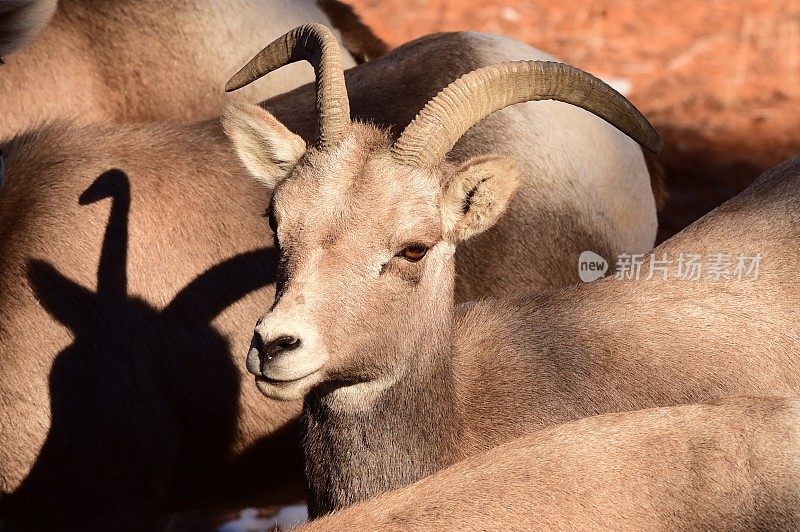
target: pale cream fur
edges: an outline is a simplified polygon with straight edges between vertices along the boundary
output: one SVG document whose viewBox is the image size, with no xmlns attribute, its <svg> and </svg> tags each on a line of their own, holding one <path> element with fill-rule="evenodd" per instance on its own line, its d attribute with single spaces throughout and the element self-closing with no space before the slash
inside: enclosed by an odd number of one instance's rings
<svg viewBox="0 0 800 532">
<path fill-rule="evenodd" d="M 224 130 L 237 148 L 238 153 L 244 165 L 261 184 L 270 189 L 280 182 L 305 152 L 306 146 L 302 138 L 292 133 L 282 124 L 270 114 L 258 106 L 248 105 L 241 102 L 234 101 L 229 103 L 221 121 Z"/>
</svg>

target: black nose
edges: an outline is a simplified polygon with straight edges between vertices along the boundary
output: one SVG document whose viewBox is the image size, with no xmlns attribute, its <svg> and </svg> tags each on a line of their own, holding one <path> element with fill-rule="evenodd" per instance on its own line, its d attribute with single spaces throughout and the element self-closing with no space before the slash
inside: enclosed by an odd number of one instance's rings
<svg viewBox="0 0 800 532">
<path fill-rule="evenodd" d="M 291 351 L 300 347 L 301 343 L 300 339 L 291 335 L 282 335 L 268 342 L 264 342 L 260 335 L 256 335 L 259 342 L 258 349 L 262 362 L 273 358 L 283 353 Z"/>
</svg>

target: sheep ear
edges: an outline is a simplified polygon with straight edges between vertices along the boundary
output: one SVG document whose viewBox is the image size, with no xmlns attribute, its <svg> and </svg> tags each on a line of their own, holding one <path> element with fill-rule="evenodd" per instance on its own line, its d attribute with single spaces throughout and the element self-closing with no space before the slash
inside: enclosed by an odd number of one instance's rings
<svg viewBox="0 0 800 532">
<path fill-rule="evenodd" d="M 521 179 L 521 175 L 515 161 L 511 158 L 499 156 L 485 156 L 469 160 L 457 169 L 445 183 L 442 196 L 442 203 L 445 235 L 452 243 L 460 242 L 489 228 L 495 224 L 505 210 Z"/>
<path fill-rule="evenodd" d="M 240 159 L 256 180 L 272 189 L 285 178 L 293 167 L 306 151 L 306 145 L 302 138 L 290 131 L 270 113 L 256 105 L 239 102 L 231 102 L 226 106 L 221 120 L 224 131 L 231 141 Z"/>
</svg>

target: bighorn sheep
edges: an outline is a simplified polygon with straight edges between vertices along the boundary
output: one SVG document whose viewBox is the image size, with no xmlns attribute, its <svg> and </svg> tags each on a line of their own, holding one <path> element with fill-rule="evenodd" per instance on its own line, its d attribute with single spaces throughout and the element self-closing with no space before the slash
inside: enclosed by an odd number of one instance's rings
<svg viewBox="0 0 800 532">
<path fill-rule="evenodd" d="M 301 23 L 316 22 L 329 23 L 342 28 L 342 40 L 372 58 L 386 51 L 386 46 L 363 25 L 352 11 L 335 0 L 322 0 L 320 9 L 313 0 L 174 0 L 117 0 L 113 2 L 99 2 L 92 0 L 61 0 L 56 11 L 56 0 L 0 0 L 0 55 L 6 62 L 0 71 L 0 139 L 42 122 L 62 117 L 91 121 L 197 120 L 219 115 L 223 102 L 222 85 L 235 69 L 258 50 L 265 38 L 276 37 Z M 309 72 L 299 66 L 248 94 L 252 102 L 285 92 L 313 79 Z M 39 37 L 17 53 L 7 55 L 28 41 L 41 30 Z M 354 59 L 345 51 L 345 66 L 355 65 Z"/>
<path fill-rule="evenodd" d="M 319 102 L 321 147 L 303 151 L 303 143 L 269 114 L 253 107 L 231 107 L 222 122 L 251 174 L 275 187 L 268 213 L 280 255 L 275 299 L 268 313 L 258 320 L 246 365 L 267 397 L 286 400 L 304 399 L 305 444 L 311 515 L 320 515 L 414 481 L 471 454 L 542 427 L 591 414 L 711 399 L 731 394 L 797 394 L 800 390 L 799 289 L 791 280 L 798 276 L 796 238 L 800 191 L 797 160 L 773 172 L 743 194 L 657 249 L 656 254 L 761 252 L 765 269 L 757 280 L 728 283 L 606 280 L 513 298 L 492 299 L 461 307 L 454 307 L 455 247 L 462 241 L 493 226 L 521 181 L 519 168 L 505 156 L 486 154 L 454 164 L 442 164 L 444 155 L 471 124 L 500 106 L 526 97 L 517 92 L 497 105 L 481 89 L 505 86 L 511 73 L 530 94 L 538 91 L 541 69 L 558 68 L 562 83 L 580 85 L 581 77 L 557 65 L 493 65 L 464 76 L 434 98 L 391 146 L 384 131 L 348 119 L 346 94 L 341 90 Z M 322 93 L 338 80 L 325 71 L 320 86 Z M 281 63 L 262 59 L 260 73 Z M 246 69 L 231 84 L 254 78 Z"/>
<path fill-rule="evenodd" d="M 322 518 L 299 528 L 298 532 L 344 530 L 419 531 L 504 529 L 508 530 L 794 530 L 800 528 L 800 400 L 738 397 L 709 405 L 687 405 L 590 417 L 534 433 L 467 459 L 417 483 Z"/>
<path fill-rule="evenodd" d="M 466 301 L 492 294 L 561 285 L 578 281 L 577 262 L 581 252 L 591 248 L 608 257 L 634 248 L 640 253 L 651 250 L 657 229 L 655 192 L 659 184 L 651 184 L 642 150 L 623 130 L 652 151 L 658 151 L 662 141 L 644 117 L 623 97 L 597 79 L 564 65 L 548 62 L 552 58 L 529 47 L 472 33 L 468 41 L 481 40 L 481 61 L 463 60 L 449 82 L 472 70 L 500 62 L 539 59 L 540 64 L 517 64 L 487 83 L 476 74 L 468 80 L 478 88 L 445 93 L 429 103 L 393 149 L 405 159 L 427 165 L 439 165 L 447 150 L 457 144 L 446 164 L 460 165 L 473 157 L 494 153 L 512 155 L 524 177 L 523 185 L 498 226 L 472 240 L 460 249 L 457 299 Z M 363 65 L 348 74 L 350 102 L 335 47 L 325 47 L 314 61 L 320 77 L 317 106 L 327 106 L 349 122 L 349 114 L 363 121 L 398 130 L 410 122 L 422 104 L 409 104 L 424 76 L 453 70 L 452 58 L 466 56 L 453 40 L 430 55 L 419 49 L 436 36 L 403 46 L 405 54 L 424 53 L 428 58 L 426 68 L 420 68 L 420 59 L 403 61 L 400 75 L 383 62 Z M 229 124 L 229 134 L 247 143 L 247 132 L 272 123 L 276 138 L 287 139 L 270 155 L 287 158 L 261 172 L 262 142 L 252 144 L 252 155 L 240 150 L 242 161 L 261 182 L 270 188 L 303 153 L 305 141 L 316 133 L 313 107 L 293 97 L 281 101 L 292 104 L 290 113 L 282 106 L 267 106 L 275 118 L 257 106 L 239 106 L 239 124 Z M 227 90 L 242 88 L 271 69 L 303 59 L 303 43 L 316 50 L 332 39 L 323 26 L 304 26 L 269 45 L 228 82 Z M 378 149 L 374 142 L 389 143 L 385 135 L 361 124 L 364 151 Z M 381 109 L 384 116 L 376 116 L 377 101 L 404 101 L 404 105 Z M 362 82 L 383 86 L 385 93 L 363 89 Z M 543 76 L 541 85 L 525 86 L 538 71 Z M 512 103 L 549 99 L 565 101 L 529 102 L 503 110 Z M 621 129 L 590 115 L 587 110 L 609 121 Z M 297 129 L 299 116 L 306 127 Z M 441 131 L 433 125 L 442 120 Z"/>
<path fill-rule="evenodd" d="M 241 358 L 251 340 L 240 324 L 254 319 L 274 292 L 271 270 L 277 255 L 272 247 L 262 248 L 268 192 L 246 175 L 216 119 L 192 125 L 80 126 L 57 123 L 19 136 L 0 146 L 6 153 L 7 181 L 0 194 L 0 465 L 0 493 L 9 494 L 0 506 L 22 519 L 65 520 L 80 529 L 102 528 L 117 513 L 126 513 L 114 526 L 141 529 L 155 513 L 203 501 L 234 497 L 233 504 L 271 504 L 302 497 L 302 463 L 296 419 L 303 405 L 265 400 L 254 386 L 240 386 Z M 612 126 L 580 109 L 558 102 L 531 102 L 499 112 L 472 128 L 459 143 L 453 164 L 496 150 L 516 159 L 526 178 L 510 208 L 518 220 L 496 226 L 492 239 L 518 245 L 499 254 L 496 242 L 474 242 L 457 282 L 462 294 L 547 286 L 577 280 L 576 256 L 584 249 L 609 249 L 611 253 L 648 251 L 655 235 L 654 201 L 640 147 Z M 401 131 L 431 97 L 462 74 L 496 62 L 548 58 L 536 50 L 506 38 L 470 33 L 452 33 L 426 37 L 346 72 L 353 116 Z M 315 86 L 307 86 L 267 101 L 266 107 L 310 143 L 315 139 Z M 252 475 L 255 466 L 266 468 L 270 474 Z M 85 468 L 89 455 L 96 467 Z M 591 191 L 596 182 L 603 194 Z"/>
</svg>

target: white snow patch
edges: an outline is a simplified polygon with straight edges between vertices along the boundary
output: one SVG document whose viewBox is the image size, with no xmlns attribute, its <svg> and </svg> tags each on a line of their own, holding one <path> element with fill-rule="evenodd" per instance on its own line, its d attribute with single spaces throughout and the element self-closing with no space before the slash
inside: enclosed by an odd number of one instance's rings
<svg viewBox="0 0 800 532">
<path fill-rule="evenodd" d="M 252 508 L 248 508 L 241 511 L 238 519 L 227 523 L 217 529 L 217 532 L 269 532 L 276 528 L 280 530 L 286 529 L 300 525 L 308 520 L 308 511 L 306 505 L 302 504 L 300 505 L 286 506 L 281 508 L 276 514 L 270 517 L 259 517 L 259 510 Z"/>
</svg>

